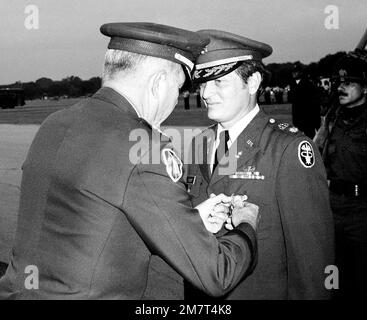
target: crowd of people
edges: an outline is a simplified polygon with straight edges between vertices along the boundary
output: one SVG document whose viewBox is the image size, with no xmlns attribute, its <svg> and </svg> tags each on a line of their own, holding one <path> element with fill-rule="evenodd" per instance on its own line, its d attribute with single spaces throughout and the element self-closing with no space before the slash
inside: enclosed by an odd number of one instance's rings
<svg viewBox="0 0 367 320">
<path fill-rule="evenodd" d="M 56 112 L 44 121 L 32 143 L 23 166 L 18 223 L 15 242 L 6 273 L 0 280 L 0 299 L 144 299 L 152 256 L 158 256 L 184 279 L 184 292 L 186 300 L 215 299 L 240 300 L 362 298 L 367 296 L 367 184 L 367 72 L 365 51 L 352 52 L 336 65 L 333 78 L 335 91 L 327 101 L 328 108 L 323 118 L 310 80 L 299 66 L 294 71 L 289 93 L 294 124 L 279 122 L 262 112 L 258 98 L 266 69 L 262 61 L 272 53 L 271 45 L 221 30 L 201 30 L 196 32 L 150 23 L 111 23 L 101 26 L 101 32 L 110 39 L 105 57 L 101 88 L 97 93 L 69 108 Z M 181 91 L 188 83 L 196 84 L 209 119 L 215 122 L 192 141 L 192 154 L 184 164 L 160 126 L 173 110 Z M 333 286 L 326 285 L 327 268 L 335 265 L 339 271 Z M 37 268 L 37 273 L 30 275 L 26 272 L 28 265 Z"/>
</svg>

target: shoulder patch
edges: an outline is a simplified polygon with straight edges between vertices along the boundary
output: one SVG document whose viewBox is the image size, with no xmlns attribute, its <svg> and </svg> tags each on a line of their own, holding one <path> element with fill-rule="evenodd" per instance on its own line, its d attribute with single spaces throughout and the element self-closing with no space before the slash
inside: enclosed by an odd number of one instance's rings
<svg viewBox="0 0 367 320">
<path fill-rule="evenodd" d="M 182 171 L 183 165 L 181 159 L 179 158 L 173 150 L 168 148 L 164 148 L 161 152 L 161 157 L 164 164 L 165 164 L 167 173 L 170 178 L 175 182 L 176 182 L 181 178 L 183 174 L 183 169 Z"/>
<path fill-rule="evenodd" d="M 298 146 L 298 157 L 301 164 L 306 168 L 310 168 L 314 166 L 315 162 L 315 157 L 312 145 L 309 142 L 305 140 L 303 141 L 301 141 Z"/>
</svg>

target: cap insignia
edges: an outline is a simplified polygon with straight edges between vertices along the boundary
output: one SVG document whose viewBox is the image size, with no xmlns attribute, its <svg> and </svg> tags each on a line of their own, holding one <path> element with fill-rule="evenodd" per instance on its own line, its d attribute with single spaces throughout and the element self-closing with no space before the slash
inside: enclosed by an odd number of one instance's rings
<svg viewBox="0 0 367 320">
<path fill-rule="evenodd" d="M 212 75 L 217 75 L 223 72 L 225 72 L 227 71 L 234 66 L 237 62 L 233 62 L 228 64 L 217 66 L 199 70 L 196 70 L 194 74 L 194 78 L 198 78 L 200 77 L 204 78 L 208 77 Z"/>
<path fill-rule="evenodd" d="M 347 71 L 343 69 L 340 69 L 339 72 L 339 76 L 343 77 L 346 76 L 347 76 Z"/>
</svg>

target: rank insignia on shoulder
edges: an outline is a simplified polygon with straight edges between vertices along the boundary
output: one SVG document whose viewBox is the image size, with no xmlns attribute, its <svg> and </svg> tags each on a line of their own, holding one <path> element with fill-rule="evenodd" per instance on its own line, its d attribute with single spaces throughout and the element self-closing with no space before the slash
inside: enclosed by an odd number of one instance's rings
<svg viewBox="0 0 367 320">
<path fill-rule="evenodd" d="M 287 130 L 289 130 L 289 132 L 296 133 L 300 130 L 299 129 L 295 127 L 291 127 Z"/>
<path fill-rule="evenodd" d="M 278 124 L 279 129 L 284 130 L 289 126 L 289 123 L 282 123 Z"/>
<path fill-rule="evenodd" d="M 298 157 L 302 165 L 306 168 L 310 168 L 314 166 L 315 162 L 315 157 L 312 145 L 307 141 L 305 140 L 301 142 L 300 143 L 298 147 Z"/>
<path fill-rule="evenodd" d="M 182 167 L 183 169 L 183 165 L 181 159 L 177 156 L 173 150 L 168 148 L 164 148 L 161 152 L 161 155 L 163 163 L 165 164 L 167 173 L 171 179 L 175 182 L 177 182 L 182 176 L 183 172 Z"/>
</svg>

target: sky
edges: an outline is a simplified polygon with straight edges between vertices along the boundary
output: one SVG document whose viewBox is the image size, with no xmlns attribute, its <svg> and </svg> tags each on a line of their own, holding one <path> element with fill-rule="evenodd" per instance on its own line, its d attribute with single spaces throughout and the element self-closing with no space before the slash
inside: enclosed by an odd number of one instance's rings
<svg viewBox="0 0 367 320">
<path fill-rule="evenodd" d="M 353 50 L 359 41 L 367 27 L 367 0 L 179 0 L 40 0 L 0 0 L 0 84 L 34 81 L 42 77 L 46 77 L 57 80 L 73 75 L 85 80 L 95 76 L 100 76 L 104 55 L 109 39 L 101 34 L 99 29 L 102 24 L 110 22 L 151 22 L 169 25 L 194 31 L 202 29 L 217 29 L 227 31 L 270 44 L 273 48 L 273 54 L 264 60 L 265 63 L 300 61 L 307 64 L 316 61 L 330 53 Z"/>
</svg>

